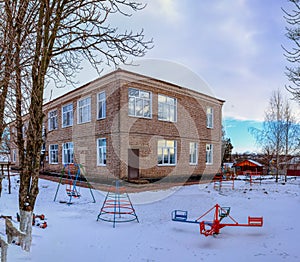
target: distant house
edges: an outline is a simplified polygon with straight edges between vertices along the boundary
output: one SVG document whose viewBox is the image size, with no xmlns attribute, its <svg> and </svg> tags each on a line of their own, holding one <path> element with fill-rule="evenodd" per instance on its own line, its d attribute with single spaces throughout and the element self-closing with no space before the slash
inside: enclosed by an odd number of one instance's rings
<svg viewBox="0 0 300 262">
<path fill-rule="evenodd" d="M 91 182 L 104 177 L 118 177 L 124 179 L 135 179 L 160 178 L 168 176 L 195 175 L 211 175 L 217 173 L 221 163 L 221 154 L 222 106 L 224 101 L 207 94 L 195 91 L 187 86 L 178 85 L 122 69 L 118 69 L 47 103 L 43 107 L 45 116 L 43 133 L 44 143 L 42 150 L 44 171 L 61 172 L 63 165 L 76 162 L 84 165 L 87 177 Z M 19 160 L 16 146 L 11 145 L 11 159 L 17 166 Z M 12 123 L 11 128 L 12 137 L 16 134 L 15 129 Z M 198 83 L 199 91 L 204 83 Z"/>
<path fill-rule="evenodd" d="M 287 176 L 300 176 L 300 157 L 298 156 L 294 157 L 292 157 L 289 161 L 280 163 L 280 167 L 283 171 L 286 165 L 287 171 Z"/>
<path fill-rule="evenodd" d="M 256 172 L 262 174 L 263 170 L 263 165 L 258 162 L 253 160 L 247 159 L 235 164 L 234 165 L 235 170 L 237 175 L 244 174 L 250 171 L 251 172 Z"/>
</svg>

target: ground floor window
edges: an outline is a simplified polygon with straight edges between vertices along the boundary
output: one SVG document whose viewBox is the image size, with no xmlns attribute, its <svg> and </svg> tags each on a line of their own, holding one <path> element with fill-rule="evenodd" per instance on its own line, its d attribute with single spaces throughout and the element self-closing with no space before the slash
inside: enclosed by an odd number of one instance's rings
<svg viewBox="0 0 300 262">
<path fill-rule="evenodd" d="M 63 155 L 62 155 L 63 157 L 62 162 L 63 160 L 63 164 L 69 164 L 74 162 L 73 157 L 74 157 L 74 153 L 73 142 L 68 142 L 63 144 Z"/>
<path fill-rule="evenodd" d="M 190 142 L 189 158 L 189 163 L 192 165 L 197 165 L 198 161 L 198 144 L 195 142 Z"/>
<path fill-rule="evenodd" d="M 49 148 L 49 157 L 50 155 L 49 162 L 51 164 L 57 164 L 58 162 L 58 145 L 56 144 L 52 144 L 54 145 L 50 145 Z"/>
<path fill-rule="evenodd" d="M 211 144 L 206 144 L 206 164 L 212 164 L 213 162 L 213 145 Z"/>
<path fill-rule="evenodd" d="M 176 154 L 177 156 L 176 142 L 175 140 L 158 140 L 158 165 L 176 165 Z"/>
<path fill-rule="evenodd" d="M 101 139 L 97 139 L 97 164 L 101 166 L 105 166 L 106 164 L 106 139 L 104 138 L 99 138 Z"/>
</svg>

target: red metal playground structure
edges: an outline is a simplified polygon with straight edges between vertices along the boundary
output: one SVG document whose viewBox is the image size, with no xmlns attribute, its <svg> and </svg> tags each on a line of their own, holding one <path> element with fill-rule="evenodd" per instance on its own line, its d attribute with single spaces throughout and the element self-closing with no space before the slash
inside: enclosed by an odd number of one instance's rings
<svg viewBox="0 0 300 262">
<path fill-rule="evenodd" d="M 227 226 L 234 227 L 238 226 L 247 227 L 263 227 L 263 217 L 252 217 L 248 216 L 248 223 L 238 223 L 230 214 L 230 207 L 222 207 L 217 204 L 202 215 L 195 220 L 188 220 L 187 218 L 188 212 L 180 210 L 174 210 L 172 213 L 172 219 L 173 221 L 189 223 L 196 223 L 200 225 L 200 234 L 207 236 L 215 235 L 220 233 L 220 229 Z M 211 212 L 214 212 L 213 220 L 207 221 L 205 220 L 199 221 Z M 229 223 L 221 223 L 222 220 L 227 217 L 233 222 Z"/>
</svg>

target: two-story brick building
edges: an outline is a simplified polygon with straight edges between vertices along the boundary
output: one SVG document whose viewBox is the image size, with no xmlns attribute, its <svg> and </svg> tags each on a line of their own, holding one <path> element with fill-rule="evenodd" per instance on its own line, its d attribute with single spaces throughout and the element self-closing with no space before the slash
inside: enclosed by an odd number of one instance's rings
<svg viewBox="0 0 300 262">
<path fill-rule="evenodd" d="M 128 179 L 159 178 L 168 176 L 213 175 L 218 171 L 221 161 L 221 125 L 223 101 L 211 96 L 191 89 L 187 86 L 182 86 L 128 71 L 118 69 L 64 95 L 44 105 L 45 119 L 44 170 L 54 172 L 61 172 L 63 164 L 75 162 L 82 164 L 85 168 L 87 178 L 91 181 L 112 176 Z M 12 149 L 12 160 L 18 165 L 18 158 L 17 149 Z"/>
</svg>

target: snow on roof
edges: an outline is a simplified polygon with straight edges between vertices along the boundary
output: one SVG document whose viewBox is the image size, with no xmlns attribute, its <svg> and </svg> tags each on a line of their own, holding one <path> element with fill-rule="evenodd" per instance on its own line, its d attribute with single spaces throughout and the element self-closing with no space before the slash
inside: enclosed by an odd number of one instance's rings
<svg viewBox="0 0 300 262">
<path fill-rule="evenodd" d="M 142 59 L 144 60 L 139 60 L 132 65 L 122 65 L 118 68 L 125 70 L 135 73 L 151 77 L 156 79 L 174 84 L 209 96 L 215 97 L 215 95 L 210 87 L 201 77 L 191 70 L 184 66 L 180 64 L 173 62 L 165 60 L 153 59 Z"/>
<path fill-rule="evenodd" d="M 252 160 L 247 160 L 250 162 L 258 166 L 263 166 L 263 165 L 256 161 Z"/>
</svg>

